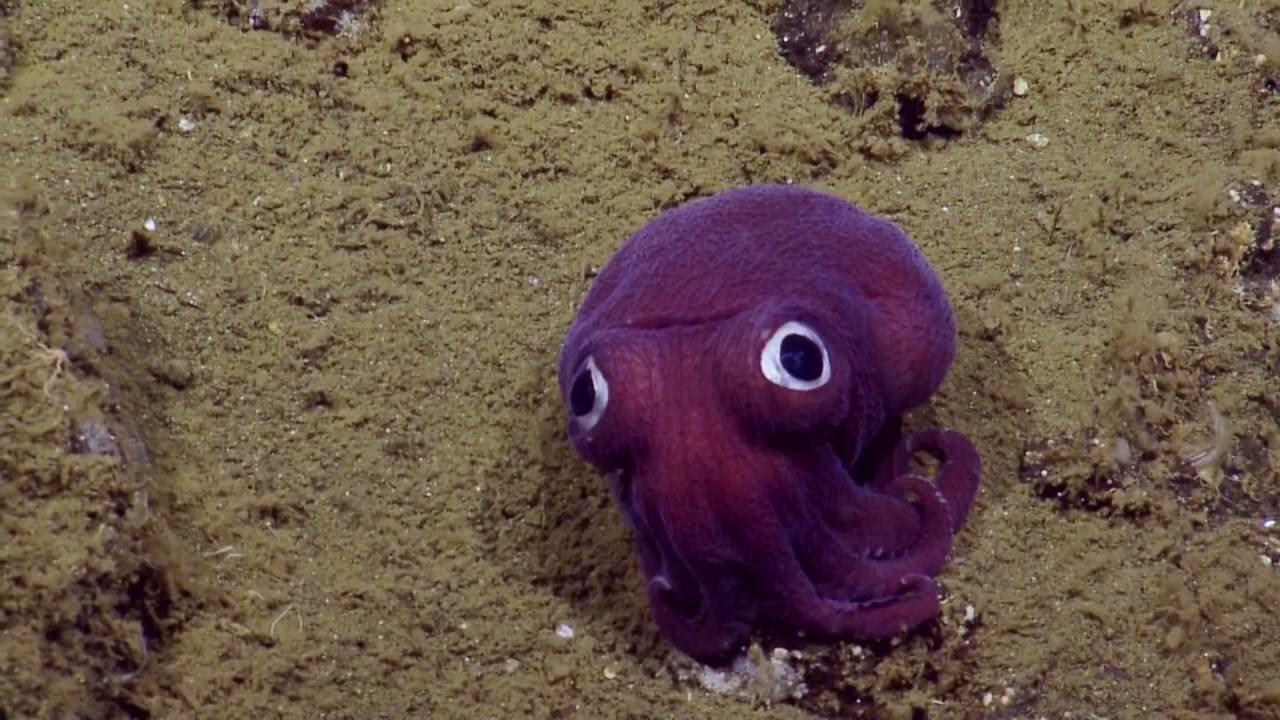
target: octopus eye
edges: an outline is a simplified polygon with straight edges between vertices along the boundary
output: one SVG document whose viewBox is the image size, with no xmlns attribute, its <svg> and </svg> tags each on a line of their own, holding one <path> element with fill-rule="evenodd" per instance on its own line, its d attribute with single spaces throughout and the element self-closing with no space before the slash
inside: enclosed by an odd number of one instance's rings
<svg viewBox="0 0 1280 720">
<path fill-rule="evenodd" d="M 815 390 L 829 382 L 831 372 L 828 354 L 824 344 L 815 330 L 807 325 L 796 321 L 790 321 L 779 327 L 767 341 L 761 356 L 761 368 L 764 375 L 770 382 L 787 389 L 801 391 Z"/>
<path fill-rule="evenodd" d="M 590 430 L 599 422 L 607 406 L 609 397 L 607 381 L 596 365 L 593 357 L 588 357 L 586 363 L 575 377 L 569 391 L 569 404 L 571 412 L 583 430 Z"/>
</svg>

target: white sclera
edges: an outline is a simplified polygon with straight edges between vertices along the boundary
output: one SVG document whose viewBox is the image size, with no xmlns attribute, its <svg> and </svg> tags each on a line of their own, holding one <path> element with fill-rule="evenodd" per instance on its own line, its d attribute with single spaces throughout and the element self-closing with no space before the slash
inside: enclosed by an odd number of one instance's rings
<svg viewBox="0 0 1280 720">
<path fill-rule="evenodd" d="M 594 401 L 592 409 L 586 414 L 574 416 L 582 431 L 589 431 L 599 422 L 608 406 L 609 394 L 608 382 L 595 363 L 593 357 L 587 357 L 586 368 L 590 375 L 594 391 Z"/>
<path fill-rule="evenodd" d="M 770 382 L 784 388 L 799 391 L 810 391 L 823 386 L 831 379 L 831 366 L 827 350 L 821 338 L 813 328 L 797 321 L 789 321 L 780 326 L 767 341 L 761 354 L 761 371 Z M 790 335 L 797 335 L 807 338 L 817 346 L 822 356 L 822 371 L 819 377 L 813 380 L 803 380 L 790 374 L 783 365 L 781 356 L 783 340 Z"/>
</svg>

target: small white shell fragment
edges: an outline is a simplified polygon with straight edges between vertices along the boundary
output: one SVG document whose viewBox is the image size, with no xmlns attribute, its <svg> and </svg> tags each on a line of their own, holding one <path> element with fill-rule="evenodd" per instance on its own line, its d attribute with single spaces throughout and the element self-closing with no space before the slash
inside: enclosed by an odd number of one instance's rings
<svg viewBox="0 0 1280 720">
<path fill-rule="evenodd" d="M 965 623 L 972 623 L 976 618 L 976 609 L 972 604 L 968 604 L 965 608 L 963 619 Z"/>
<path fill-rule="evenodd" d="M 564 639 L 571 639 L 575 636 L 575 632 L 574 628 L 566 623 L 560 623 L 555 630 L 556 635 Z"/>
<path fill-rule="evenodd" d="M 1027 95 L 1029 91 L 1029 84 L 1027 80 L 1021 77 L 1018 77 L 1013 80 L 1012 87 L 1012 91 L 1015 96 L 1023 97 Z"/>
<path fill-rule="evenodd" d="M 189 133 L 197 127 L 197 123 L 186 116 L 180 116 L 178 122 L 178 128 L 181 133 Z"/>
<path fill-rule="evenodd" d="M 1263 528 L 1269 530 L 1275 529 L 1277 526 L 1277 520 L 1274 518 L 1268 518 L 1263 520 L 1262 525 Z"/>
<path fill-rule="evenodd" d="M 1026 141 L 1033 147 L 1037 149 L 1042 149 L 1048 146 L 1049 140 L 1046 136 L 1038 132 L 1034 132 L 1026 136 Z"/>
<path fill-rule="evenodd" d="M 148 217 L 143 224 L 144 228 L 149 232 L 155 232 L 157 225 L 156 221 L 154 217 Z"/>
</svg>

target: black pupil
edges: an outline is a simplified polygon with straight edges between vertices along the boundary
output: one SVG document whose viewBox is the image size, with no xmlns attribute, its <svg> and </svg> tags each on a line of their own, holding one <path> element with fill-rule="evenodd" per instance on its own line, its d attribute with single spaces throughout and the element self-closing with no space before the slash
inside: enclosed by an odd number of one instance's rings
<svg viewBox="0 0 1280 720">
<path fill-rule="evenodd" d="M 582 416 L 590 413 L 594 406 L 596 395 L 594 385 L 589 368 L 584 368 L 576 377 L 572 385 L 569 396 L 570 408 L 575 416 Z"/>
<path fill-rule="evenodd" d="M 809 382 L 816 380 L 823 374 L 823 359 L 821 350 L 812 339 L 798 334 L 789 334 L 783 338 L 780 350 L 780 360 L 783 367 L 791 376 L 799 380 Z"/>
</svg>

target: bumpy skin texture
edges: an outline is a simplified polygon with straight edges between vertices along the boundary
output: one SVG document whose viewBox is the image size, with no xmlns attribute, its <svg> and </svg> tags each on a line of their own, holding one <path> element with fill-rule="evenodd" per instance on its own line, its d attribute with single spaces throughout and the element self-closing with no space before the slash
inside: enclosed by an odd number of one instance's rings
<svg viewBox="0 0 1280 720">
<path fill-rule="evenodd" d="M 978 490 L 981 462 L 973 446 L 959 433 L 931 430 L 901 439 L 898 420 L 905 411 L 926 401 L 941 383 L 954 356 L 956 325 L 946 294 L 916 246 L 893 224 L 865 213 L 839 198 L 791 186 L 755 186 L 726 192 L 663 214 L 631 238 L 601 270 L 569 332 L 559 363 L 560 388 L 570 411 L 570 438 L 582 456 L 609 474 L 615 498 L 633 530 L 655 621 L 673 645 L 701 662 L 723 663 L 737 652 L 752 630 L 764 626 L 826 638 L 873 638 L 893 635 L 937 616 L 940 592 L 932 577 L 941 570 Z M 789 358 L 802 378 L 785 377 L 787 364 L 772 362 L 788 325 L 803 328 L 815 342 L 789 341 L 808 352 Z M 919 451 L 941 460 L 933 480 L 911 474 L 908 461 Z"/>
</svg>

